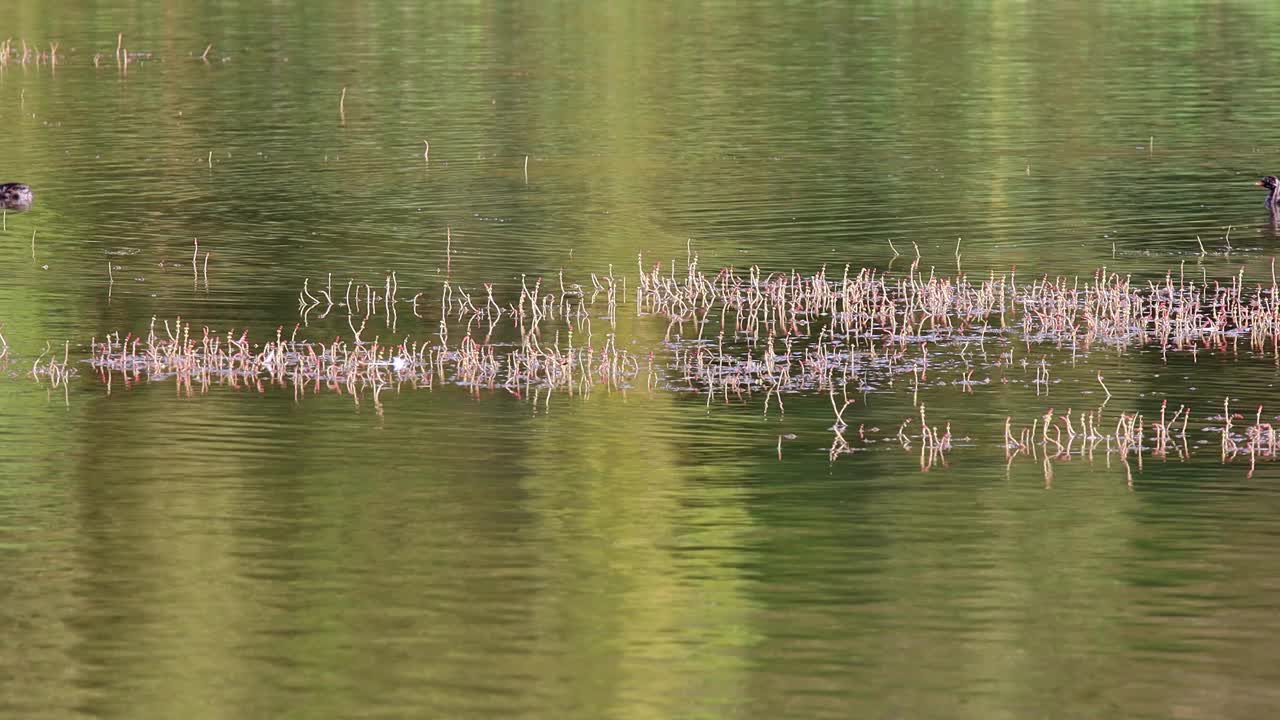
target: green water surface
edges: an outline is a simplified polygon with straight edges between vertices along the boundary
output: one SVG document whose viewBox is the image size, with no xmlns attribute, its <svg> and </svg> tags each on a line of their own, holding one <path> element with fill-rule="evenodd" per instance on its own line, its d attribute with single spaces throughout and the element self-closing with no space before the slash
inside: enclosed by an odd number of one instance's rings
<svg viewBox="0 0 1280 720">
<path fill-rule="evenodd" d="M 829 397 L 796 393 L 766 415 L 760 396 L 708 403 L 704 393 L 637 388 L 541 398 L 445 385 L 366 396 L 218 386 L 189 394 L 170 380 L 105 383 L 83 360 L 91 338 L 146 331 L 154 316 L 267 338 L 300 322 L 297 297 L 304 278 L 379 283 L 393 270 L 403 287 L 436 299 L 444 280 L 514 298 L 524 277 L 635 275 L 637 258 L 683 263 L 691 246 L 704 268 L 904 270 L 919 247 L 924 271 L 1091 277 L 1100 266 L 1138 278 L 1266 276 L 1280 241 L 1251 182 L 1280 168 L 1280 7 L 1273 3 L 755 2 L 119 2 L 11 0 L 0 13 L 0 36 L 57 50 L 58 64 L 11 61 L 0 72 L 0 180 L 31 183 L 38 205 L 0 231 L 0 328 L 11 351 L 0 371 L 0 716 L 22 718 L 440 717 L 445 718 L 1265 718 L 1280 704 L 1280 475 L 1270 463 L 1222 462 L 1211 427 L 1225 396 L 1248 408 L 1278 401 L 1276 362 L 1233 352 L 1096 351 L 1073 367 L 1066 348 L 1017 348 L 1033 366 L 979 371 L 971 394 L 944 360 L 917 399 L 904 381 L 858 396 L 847 417 L 877 440 L 833 460 Z M 1189 457 L 1123 462 L 1116 454 L 1005 461 L 1003 421 L 1100 405 L 1099 370 L 1115 395 L 1106 411 L 1158 414 L 1161 401 L 1193 407 Z M 958 438 L 945 463 L 927 464 L 890 437 L 921 400 Z M 668 323 L 622 310 L 618 341 L 642 356 L 662 347 Z M 47 343 L 81 371 L 62 389 L 28 376 Z M 390 337 L 432 338 L 436 321 L 405 317 Z M 304 329 L 320 340 L 349 332 L 336 316 Z M 1054 362 L 1047 398 L 1031 382 L 1041 358 Z M 118 32 L 130 53 L 148 53 L 122 67 L 115 59 Z"/>
</svg>

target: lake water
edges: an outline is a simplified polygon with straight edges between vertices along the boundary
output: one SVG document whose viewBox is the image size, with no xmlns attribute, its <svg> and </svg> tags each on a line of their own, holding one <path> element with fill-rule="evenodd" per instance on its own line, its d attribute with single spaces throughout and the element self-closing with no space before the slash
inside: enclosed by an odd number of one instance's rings
<svg viewBox="0 0 1280 720">
<path fill-rule="evenodd" d="M 1276 6 L 1262 4 L 818 3 L 196 3 L 188 0 L 53 4 L 16 0 L 0 28 L 16 47 L 0 73 L 1 179 L 35 187 L 35 209 L 5 216 L 0 243 L 0 577 L 0 714 L 15 717 L 1095 718 L 1260 718 L 1279 705 L 1280 475 L 1267 452 L 1223 452 L 1223 399 L 1230 399 L 1237 434 L 1280 413 L 1276 354 L 1233 341 L 1188 352 L 1143 342 L 1089 347 L 1018 332 L 937 337 L 937 324 L 903 335 L 899 370 L 866 361 L 836 427 L 843 391 L 796 385 L 777 396 L 681 376 L 678 358 L 763 352 L 764 338 L 728 337 L 642 309 L 640 268 L 683 279 L 694 254 L 704 274 L 886 272 L 883 277 L 1092 283 L 1099 268 L 1145 283 L 1269 285 L 1280 240 L 1254 181 L 1280 169 Z M 546 321 L 540 343 L 627 352 L 634 375 L 557 387 L 464 381 L 454 372 L 373 387 L 219 374 L 194 384 L 173 373 L 120 373 L 95 363 L 100 342 L 207 329 L 217 337 L 345 343 L 492 343 L 502 373 L 521 336 L 509 311 L 493 331 L 469 314 L 442 320 L 441 298 L 456 290 L 510 309 L 538 279 L 580 314 Z M 1107 439 L 1071 446 L 1034 425 L 1047 412 L 1095 420 Z M 1191 420 L 1169 446 L 1151 444 L 1162 402 Z M 1147 432 L 1137 453 L 1114 443 L 1112 429 L 1139 412 Z M 922 451 L 921 405 L 951 447 Z M 352 307 L 351 292 L 384 291 L 393 272 L 399 294 Z M 613 320 L 594 284 L 625 283 Z M 815 343 L 819 323 L 776 330 Z M 307 308 L 319 288 L 343 300 Z M 65 356 L 70 378 L 49 377 Z"/>
</svg>

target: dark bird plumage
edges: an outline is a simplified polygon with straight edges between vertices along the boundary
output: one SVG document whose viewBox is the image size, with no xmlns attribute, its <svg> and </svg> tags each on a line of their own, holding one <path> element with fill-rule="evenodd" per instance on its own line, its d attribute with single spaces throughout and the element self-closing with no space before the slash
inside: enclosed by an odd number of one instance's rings
<svg viewBox="0 0 1280 720">
<path fill-rule="evenodd" d="M 1274 210 L 1280 209 L 1280 179 L 1275 176 L 1265 176 L 1255 183 L 1255 185 L 1268 188 L 1269 194 L 1265 202 L 1265 206 Z"/>
<path fill-rule="evenodd" d="M 0 187 L 0 210 L 21 212 L 30 208 L 34 200 L 33 192 L 29 186 L 21 183 L 2 183 Z"/>
</svg>

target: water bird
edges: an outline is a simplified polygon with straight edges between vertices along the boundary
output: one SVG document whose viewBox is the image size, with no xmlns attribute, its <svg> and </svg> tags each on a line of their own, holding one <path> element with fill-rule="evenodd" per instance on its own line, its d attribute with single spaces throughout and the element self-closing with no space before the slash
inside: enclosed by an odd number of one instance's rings
<svg viewBox="0 0 1280 720">
<path fill-rule="evenodd" d="M 1280 209 L 1280 178 L 1270 175 L 1260 179 L 1255 185 L 1267 188 L 1269 192 L 1268 197 L 1265 202 L 1265 206 L 1274 210 Z"/>
<path fill-rule="evenodd" d="M 34 200 L 33 192 L 28 185 L 20 183 L 2 183 L 0 187 L 0 210 L 21 212 L 30 208 Z"/>
</svg>

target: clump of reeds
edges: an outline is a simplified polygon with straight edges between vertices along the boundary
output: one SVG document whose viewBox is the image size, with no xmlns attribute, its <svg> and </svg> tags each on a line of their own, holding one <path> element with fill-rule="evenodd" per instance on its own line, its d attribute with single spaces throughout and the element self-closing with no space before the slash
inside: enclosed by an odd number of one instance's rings
<svg viewBox="0 0 1280 720">
<path fill-rule="evenodd" d="M 1248 337 L 1254 350 L 1280 360 L 1280 294 L 1275 285 L 1249 288 L 1239 273 L 1226 282 L 1189 282 L 1169 271 L 1162 282 L 1135 283 L 1132 278 L 1100 269 L 1089 278 L 1040 278 L 1021 283 L 1015 271 L 972 279 L 961 272 L 951 277 L 919 270 L 919 255 L 904 274 L 846 267 L 840 274 L 767 273 L 758 267 L 702 272 L 697 254 L 689 247 L 684 265 L 646 265 L 640 256 L 634 298 L 635 315 L 664 320 L 670 353 L 649 361 L 648 388 L 661 384 L 663 371 L 670 386 L 703 391 L 726 402 L 763 392 L 767 409 L 786 392 L 825 391 L 837 385 L 894 384 L 895 375 L 910 374 L 914 400 L 933 372 L 950 371 L 957 357 L 962 363 L 956 382 L 966 393 L 994 378 L 976 378 L 975 354 L 1006 384 L 1018 342 L 1026 349 L 1020 365 L 1034 369 L 1037 395 L 1045 395 L 1056 382 L 1046 354 L 1029 363 L 1034 344 L 1070 349 L 1072 364 L 1098 344 L 1111 346 L 1158 345 L 1164 353 L 1226 347 Z M 592 308 L 603 308 L 603 317 L 613 329 L 629 283 L 610 269 L 607 275 L 591 274 L 589 290 L 560 276 L 557 285 L 523 275 L 516 299 L 499 301 L 490 283 L 480 293 L 446 281 L 439 290 L 439 311 L 433 315 L 421 291 L 401 301 L 395 273 L 386 274 L 381 284 L 348 282 L 344 293 L 334 292 L 331 275 L 320 292 L 305 281 L 298 300 L 304 325 L 340 309 L 356 341 L 362 340 L 368 322 L 379 321 L 395 332 L 402 303 L 418 318 L 434 320 L 442 342 L 447 343 L 451 325 L 488 342 L 504 319 L 519 333 L 573 332 L 590 336 Z M 998 360 L 989 360 L 986 343 L 995 342 L 1002 351 Z M 1100 388 L 1111 395 L 1099 373 Z"/>
<path fill-rule="evenodd" d="M 636 314 L 665 317 L 670 332 L 704 338 L 713 324 L 746 340 L 777 336 L 814 336 L 816 327 L 860 347 L 943 342 L 978 329 L 1018 330 L 1028 342 L 1069 344 L 1074 354 L 1098 344 L 1125 346 L 1156 344 L 1166 352 L 1224 346 L 1246 336 L 1253 351 L 1269 352 L 1280 361 L 1280 291 L 1275 284 L 1247 286 L 1242 271 L 1227 282 L 1203 280 L 1199 283 L 1168 271 L 1163 282 L 1135 283 L 1132 278 L 1100 269 L 1090 278 L 1044 277 L 1020 284 L 1014 271 L 990 274 L 975 281 L 961 271 L 951 277 L 919 271 L 919 258 L 903 276 L 866 268 L 853 272 L 848 265 L 838 277 L 829 276 L 825 267 L 810 275 L 724 268 L 712 276 L 698 270 L 698 258 L 691 251 L 685 268 L 677 273 L 676 264 L 646 266 L 642 257 L 637 261 Z"/>
<path fill-rule="evenodd" d="M 1051 407 L 1030 426 L 1014 430 L 1012 417 L 1006 417 L 1004 425 L 1004 445 L 1008 467 L 1020 456 L 1027 456 L 1041 463 L 1046 487 L 1051 486 L 1054 477 L 1053 464 L 1077 457 L 1093 461 L 1096 452 L 1102 451 L 1109 462 L 1114 452 L 1124 466 L 1129 486 L 1133 483 L 1130 456 L 1135 456 L 1141 470 L 1144 449 L 1162 458 L 1170 447 L 1177 448 L 1181 456 L 1189 453 L 1185 431 L 1187 411 L 1182 409 L 1171 419 L 1166 419 L 1163 406 L 1160 422 L 1154 424 L 1156 441 L 1151 449 L 1145 447 L 1143 416 L 1139 413 L 1120 412 L 1113 429 L 1103 421 L 1103 408 L 1082 412 L 1074 418 L 1070 407 L 1065 414 L 1056 414 Z M 1178 417 L 1182 417 L 1182 430 L 1175 443 L 1172 429 Z"/>
<path fill-rule="evenodd" d="M 601 347 L 575 345 L 572 336 L 564 348 L 558 342 L 546 343 L 528 333 L 518 347 L 479 341 L 468 331 L 455 347 L 443 342 L 414 342 L 407 338 L 395 344 L 337 338 L 327 343 L 298 339 L 299 325 L 287 338 L 279 327 L 274 340 L 253 344 L 246 333 L 216 333 L 206 327 L 194 334 L 189 323 L 153 320 L 146 337 L 115 333 L 92 343 L 90 363 L 109 386 L 117 373 L 127 382 L 174 378 L 189 390 L 197 386 L 203 390 L 214 384 L 242 385 L 289 384 L 298 392 L 326 389 L 343 391 L 356 396 L 367 389 L 376 393 L 388 387 L 409 383 L 415 387 L 432 387 L 438 383 L 449 383 L 474 389 L 503 389 L 519 394 L 534 388 L 586 393 L 600 384 L 608 389 L 626 388 L 639 371 L 639 361 L 629 352 L 619 347 L 610 335 Z"/>
<path fill-rule="evenodd" d="M 1139 470 L 1143 467 L 1143 455 L 1163 460 L 1171 457 L 1184 461 L 1191 458 L 1192 452 L 1188 430 L 1191 408 L 1183 405 L 1171 412 L 1167 401 L 1162 401 L 1158 419 L 1145 422 L 1141 412 L 1120 412 L 1114 425 L 1103 421 L 1103 408 L 1081 413 L 1073 419 L 1071 408 L 1064 414 L 1055 414 L 1052 407 L 1030 425 L 1015 430 L 1011 417 L 1005 420 L 1003 443 L 1008 463 L 1023 455 L 1042 462 L 1046 483 L 1051 483 L 1053 476 L 1052 463 L 1082 458 L 1092 461 L 1096 452 L 1104 453 L 1109 463 L 1113 454 L 1124 464 L 1130 485 L 1133 481 L 1129 458 L 1135 459 Z M 1243 415 L 1231 411 L 1229 400 L 1224 399 L 1222 416 L 1213 419 L 1220 420 L 1220 460 L 1225 463 L 1247 456 L 1250 463 L 1248 477 L 1252 477 L 1258 460 L 1280 460 L 1280 434 L 1272 423 L 1263 421 L 1263 406 L 1257 406 L 1251 425 L 1238 426 L 1236 422 L 1245 419 Z"/>
<path fill-rule="evenodd" d="M 29 373 L 31 377 L 40 380 L 48 380 L 53 388 L 64 387 L 68 379 L 78 373 L 69 363 L 69 341 L 64 346 L 64 352 L 61 360 L 57 359 L 56 352 L 47 343 L 45 349 L 35 360 Z M 7 354 L 8 346 L 4 342 L 4 353 L 0 353 L 0 358 Z"/>
<path fill-rule="evenodd" d="M 921 471 L 927 471 L 938 465 L 946 466 L 946 455 L 953 447 L 951 423 L 947 422 L 941 428 L 928 422 L 925 405 L 921 403 L 918 408 L 919 434 L 912 434 L 911 427 L 916 418 L 910 417 L 904 419 L 893 437 L 905 451 L 912 451 L 915 444 L 919 443 Z M 833 462 L 842 455 L 851 454 L 865 447 L 867 440 L 865 426 L 859 425 L 857 438 L 865 444 L 856 447 L 844 434 L 848 426 L 844 421 L 844 411 L 854 402 L 845 398 L 843 407 L 837 405 L 833 393 L 831 398 L 837 421 L 831 429 L 833 433 L 832 443 L 828 450 L 829 460 Z"/>
<path fill-rule="evenodd" d="M 1029 426 L 1014 430 L 1012 417 L 1006 417 L 1004 428 L 1004 446 L 1009 460 L 1020 454 L 1028 454 L 1035 458 L 1042 453 L 1064 459 L 1073 455 L 1089 456 L 1101 445 L 1105 444 L 1107 452 L 1111 452 L 1113 448 L 1124 456 L 1133 453 L 1142 454 L 1144 430 L 1143 417 L 1140 413 L 1120 412 L 1113 430 L 1103 425 L 1103 409 L 1083 412 L 1073 418 L 1073 410 L 1069 407 L 1065 414 L 1056 414 L 1051 406 Z M 1185 420 L 1184 410 L 1180 410 L 1173 420 L 1164 423 L 1163 411 L 1157 434 L 1159 448 L 1163 449 L 1169 441 L 1171 424 L 1181 416 Z"/>
<path fill-rule="evenodd" d="M 684 264 L 646 265 L 641 256 L 631 295 L 627 276 L 610 269 L 577 283 L 559 277 L 524 276 L 503 295 L 491 282 L 472 289 L 450 280 L 418 292 L 404 291 L 394 270 L 371 282 L 303 282 L 297 299 L 302 328 L 334 317 L 346 323 L 349 336 L 323 342 L 281 336 L 254 345 L 243 335 L 195 332 L 180 322 L 160 335 L 154 323 L 146 338 L 115 334 L 94 345 L 92 361 L 110 384 L 112 374 L 131 381 L 174 377 L 189 390 L 214 384 L 292 385 L 296 392 L 327 388 L 375 398 L 387 388 L 457 385 L 474 390 L 504 390 L 523 397 L 629 388 L 643 372 L 645 388 L 701 393 L 707 403 L 743 403 L 762 395 L 765 415 L 792 394 L 826 395 L 835 415 L 832 459 L 855 449 L 844 437 L 854 414 L 848 388 L 867 390 L 906 382 L 919 413 L 919 431 L 904 421 L 897 436 L 904 448 L 922 447 L 922 469 L 933 467 L 951 447 L 951 430 L 927 424 L 921 394 L 936 385 L 958 385 L 965 394 L 985 383 L 1026 383 L 1044 396 L 1058 380 L 1049 357 L 1070 357 L 1073 365 L 1096 345 L 1114 348 L 1155 344 L 1165 353 L 1248 344 L 1255 353 L 1280 359 L 1280 290 L 1276 283 L 1249 285 L 1241 271 L 1226 281 L 1186 280 L 1181 273 L 1142 283 L 1102 268 L 1089 277 L 1020 279 L 1016 271 L 945 275 L 920 269 L 920 254 L 903 274 L 870 269 L 768 272 L 758 267 L 704 272 L 690 245 Z M 1139 412 L 1121 412 L 1113 427 L 1101 410 L 1045 414 L 1019 430 L 1006 420 L 1004 444 L 1009 462 L 1024 454 L 1048 462 L 1088 455 L 1100 448 L 1123 459 L 1190 455 L 1185 431 L 1190 409 L 1161 407 L 1159 420 L 1147 421 Z M 631 302 L 639 322 L 660 322 L 664 343 L 636 355 L 616 336 L 619 313 Z M 1222 455 L 1266 457 L 1275 433 L 1258 421 L 1257 442 L 1233 437 L 1228 416 Z M 426 326 L 429 339 L 381 343 L 379 333 L 400 337 L 401 320 Z M 199 246 L 193 248 L 192 267 L 196 279 Z M 446 231 L 446 254 L 452 255 L 451 230 Z M 1098 385 L 1112 397 L 1099 371 Z"/>
<path fill-rule="evenodd" d="M 1239 434 L 1234 432 L 1234 420 L 1244 420 L 1243 415 L 1231 413 L 1229 400 L 1224 398 L 1221 435 L 1221 455 L 1223 462 L 1230 462 L 1243 455 L 1249 457 L 1250 467 L 1247 477 L 1252 478 L 1258 459 L 1274 460 L 1280 457 L 1277 453 L 1280 443 L 1275 426 L 1269 422 L 1263 422 L 1263 405 L 1257 405 L 1253 424 L 1243 427 L 1243 432 Z"/>
<path fill-rule="evenodd" d="M 55 68 L 58 62 L 60 43 L 56 42 L 50 42 L 46 51 L 38 45 L 29 43 L 24 39 L 20 39 L 20 49 L 14 45 L 12 37 L 0 41 L 0 67 L 8 66 L 12 61 L 22 65 L 32 64 L 37 65 L 47 64 Z"/>
</svg>

